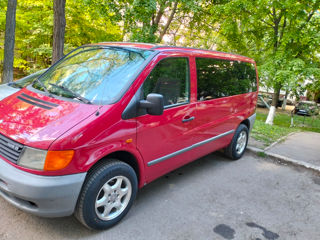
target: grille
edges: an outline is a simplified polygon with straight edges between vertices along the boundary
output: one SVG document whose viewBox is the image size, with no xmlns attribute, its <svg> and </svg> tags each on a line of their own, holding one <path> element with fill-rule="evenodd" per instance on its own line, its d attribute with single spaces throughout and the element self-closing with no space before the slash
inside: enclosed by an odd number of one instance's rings
<svg viewBox="0 0 320 240">
<path fill-rule="evenodd" d="M 20 155 L 22 152 L 24 146 L 23 145 L 12 140 L 0 134 L 0 155 L 14 163 L 18 163 L 17 162 L 19 159 Z"/>
</svg>

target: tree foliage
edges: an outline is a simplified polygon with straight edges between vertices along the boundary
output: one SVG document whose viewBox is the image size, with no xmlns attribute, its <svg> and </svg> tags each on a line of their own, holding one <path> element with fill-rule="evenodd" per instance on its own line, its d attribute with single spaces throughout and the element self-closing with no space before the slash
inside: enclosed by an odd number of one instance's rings
<svg viewBox="0 0 320 240">
<path fill-rule="evenodd" d="M 113 21 L 121 26 L 122 32 L 122 40 L 126 40 L 142 42 L 158 43 L 162 41 L 164 36 L 169 30 L 173 23 L 176 23 L 178 19 L 184 18 L 191 14 L 194 15 L 199 11 L 201 1 L 179 0 L 121 0 L 117 1 L 99 0 L 89 0 L 89 3 L 100 7 L 100 11 L 104 14 L 108 13 Z"/>
<path fill-rule="evenodd" d="M 213 17 L 208 17 L 206 22 L 215 27 L 218 34 L 217 41 L 218 49 L 238 53 L 254 58 L 259 66 L 261 83 L 270 88 L 274 89 L 273 101 L 272 105 L 276 106 L 278 101 L 280 89 L 296 92 L 298 87 L 303 82 L 307 80 L 317 78 L 317 73 L 319 69 L 319 59 L 316 55 L 320 41 L 320 15 L 319 10 L 320 4 L 320 0 L 238 0 L 224 1 L 217 1 L 210 10 Z"/>
<path fill-rule="evenodd" d="M 176 34 L 179 39 L 183 39 L 185 45 L 221 50 L 227 52 L 232 52 L 251 57 L 256 60 L 259 68 L 260 78 L 260 84 L 273 89 L 277 92 L 281 89 L 290 91 L 296 93 L 305 89 L 304 82 L 310 80 L 317 83 L 319 67 L 320 68 L 318 47 L 320 43 L 320 14 L 319 10 L 320 4 L 320 0 L 312 0 L 310 1 L 302 0 L 212 0 L 201 3 L 201 10 L 186 24 L 187 28 L 181 30 Z M 309 88 L 314 89 L 317 84 L 309 84 Z"/>
<path fill-rule="evenodd" d="M 51 65 L 53 30 L 53 6 L 52 1 L 46 0 L 19 0 L 17 8 L 16 39 L 15 56 L 14 60 L 15 74 L 15 78 L 45 68 Z M 79 46 L 85 44 L 106 41 L 117 41 L 121 40 L 121 32 L 119 26 L 112 23 L 108 15 L 97 14 L 97 10 L 94 5 L 88 5 L 84 2 L 80 2 L 76 0 L 68 0 L 66 6 L 66 22 L 65 45 L 65 53 Z M 0 1 L 0 64 L 2 67 L 3 57 L 3 48 L 5 24 L 6 1 Z"/>
<path fill-rule="evenodd" d="M 183 0 L 119 0 L 115 1 L 103 0 L 66 0 L 66 18 L 65 53 L 78 46 L 89 43 L 109 41 L 133 41 L 159 43 L 196 47 L 200 47 L 236 53 L 254 58 L 259 68 L 261 84 L 269 88 L 273 88 L 277 93 L 281 89 L 296 93 L 307 88 L 313 91 L 320 91 L 320 57 L 319 53 L 320 37 L 320 0 Z M 14 65 L 16 72 L 24 75 L 39 69 L 45 68 L 51 65 L 53 25 L 53 5 L 51 0 L 19 0 L 17 8 L 16 43 Z M 5 16 L 7 1 L 0 1 L 0 67 L 2 63 L 5 22 Z"/>
</svg>

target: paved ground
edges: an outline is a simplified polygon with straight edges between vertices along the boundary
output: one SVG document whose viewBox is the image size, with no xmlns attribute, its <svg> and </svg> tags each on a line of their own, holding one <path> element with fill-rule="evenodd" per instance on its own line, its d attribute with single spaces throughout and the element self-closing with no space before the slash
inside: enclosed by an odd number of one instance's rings
<svg viewBox="0 0 320 240">
<path fill-rule="evenodd" d="M 273 153 L 277 154 L 297 160 L 303 161 L 312 164 L 316 166 L 320 166 L 320 133 L 310 132 L 299 132 L 291 135 L 283 142 L 277 144 L 269 149 L 266 153 Z"/>
<path fill-rule="evenodd" d="M 220 240 L 229 239 L 251 240 L 296 239 L 320 240 L 320 177 L 305 171 L 300 171 L 288 166 L 277 165 L 264 159 L 259 159 L 253 155 L 247 154 L 239 161 L 233 162 L 227 160 L 218 153 L 208 156 L 186 166 L 150 184 L 140 191 L 138 198 L 132 209 L 122 223 L 107 231 L 98 232 L 86 230 L 71 217 L 59 219 L 43 219 L 21 212 L 0 199 L 0 239 L 105 239 L 110 240 L 117 239 L 178 240 L 193 239 L 197 240 L 208 239 Z"/>
</svg>

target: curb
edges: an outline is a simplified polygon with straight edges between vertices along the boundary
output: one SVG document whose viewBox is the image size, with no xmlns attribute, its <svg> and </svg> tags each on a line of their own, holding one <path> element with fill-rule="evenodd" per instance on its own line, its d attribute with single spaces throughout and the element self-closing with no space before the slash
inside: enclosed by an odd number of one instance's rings
<svg viewBox="0 0 320 240">
<path fill-rule="evenodd" d="M 283 156 L 277 154 L 271 153 L 266 152 L 265 150 L 250 146 L 248 146 L 247 149 L 251 152 L 256 154 L 261 153 L 263 153 L 274 160 L 281 162 L 279 163 L 284 163 L 292 165 L 297 167 L 301 167 L 307 170 L 311 170 L 317 173 L 320 173 L 320 167 L 307 163 L 306 162 L 297 160 Z"/>
<path fill-rule="evenodd" d="M 272 148 L 272 147 L 285 140 L 290 136 L 295 134 L 296 133 L 298 132 L 292 132 L 287 135 L 282 137 L 276 141 L 274 142 L 270 145 L 263 150 L 266 151 Z"/>
</svg>

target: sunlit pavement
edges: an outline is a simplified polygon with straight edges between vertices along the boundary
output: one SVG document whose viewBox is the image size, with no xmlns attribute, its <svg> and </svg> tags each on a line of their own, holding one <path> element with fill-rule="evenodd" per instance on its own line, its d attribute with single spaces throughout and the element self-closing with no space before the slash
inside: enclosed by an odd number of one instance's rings
<svg viewBox="0 0 320 240">
<path fill-rule="evenodd" d="M 118 225 L 106 231 L 90 231 L 84 228 L 72 217 L 57 219 L 48 219 L 40 218 L 21 212 L 0 198 L 0 239 L 123 239 L 173 239 L 218 239 L 255 239 L 302 239 L 315 240 L 320 239 L 320 177 L 303 170 L 297 170 L 292 167 L 275 164 L 267 159 L 262 159 L 247 153 L 241 160 L 234 162 L 228 160 L 219 153 L 215 153 L 207 156 L 173 172 L 148 185 L 140 191 L 134 206 L 122 222 Z"/>
<path fill-rule="evenodd" d="M 277 154 L 296 160 L 305 162 L 320 167 L 320 133 L 312 132 L 298 132 L 293 134 L 292 134 L 285 139 L 285 141 L 279 143 L 271 147 L 266 153 L 273 153 Z"/>
</svg>

